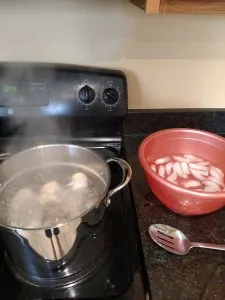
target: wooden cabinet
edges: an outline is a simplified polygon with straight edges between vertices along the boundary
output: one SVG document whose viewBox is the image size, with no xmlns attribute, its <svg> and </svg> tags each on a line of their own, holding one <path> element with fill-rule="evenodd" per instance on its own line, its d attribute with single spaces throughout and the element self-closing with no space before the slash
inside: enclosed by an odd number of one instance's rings
<svg viewBox="0 0 225 300">
<path fill-rule="evenodd" d="M 147 13 L 151 14 L 166 13 L 202 13 L 215 13 L 220 14 L 225 13 L 225 0 L 129 0 L 133 3 L 141 8 Z"/>
</svg>

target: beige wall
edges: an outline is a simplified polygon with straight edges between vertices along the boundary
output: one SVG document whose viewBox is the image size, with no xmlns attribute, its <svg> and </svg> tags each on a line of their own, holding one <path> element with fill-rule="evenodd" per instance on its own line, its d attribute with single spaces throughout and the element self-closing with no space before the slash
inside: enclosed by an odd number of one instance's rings
<svg viewBox="0 0 225 300">
<path fill-rule="evenodd" d="M 139 9 L 128 3 L 128 0 L 12 0 L 0 2 L 0 61 L 11 60 L 40 61 L 107 66 L 124 69 L 127 74 L 129 82 L 130 108 L 168 108 L 225 107 L 225 16 L 147 16 Z"/>
</svg>

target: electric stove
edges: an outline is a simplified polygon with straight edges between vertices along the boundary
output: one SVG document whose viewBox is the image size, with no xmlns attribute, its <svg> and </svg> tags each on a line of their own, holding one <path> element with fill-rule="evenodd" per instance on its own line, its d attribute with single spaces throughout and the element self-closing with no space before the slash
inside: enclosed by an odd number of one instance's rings
<svg viewBox="0 0 225 300">
<path fill-rule="evenodd" d="M 112 157 L 119 157 L 126 158 L 123 142 L 124 121 L 128 110 L 127 89 L 126 75 L 119 71 L 95 68 L 62 65 L 5 63 L 0 65 L 0 159 L 5 159 L 9 156 L 23 149 L 41 144 L 60 143 L 76 144 L 90 148 L 106 159 Z M 79 255 L 73 258 L 70 263 L 69 268 L 73 270 L 73 266 L 79 262 L 80 266 L 79 270 L 74 270 L 69 277 L 58 274 L 47 283 L 44 278 L 41 284 L 31 284 L 26 276 L 22 276 L 9 260 L 2 241 L 0 245 L 0 299 L 26 300 L 41 299 L 125 299 L 138 300 L 149 299 L 148 286 L 139 234 L 131 184 L 111 198 L 111 205 L 107 208 L 103 226 L 88 234 L 85 239 L 81 241 Z M 123 174 L 117 165 L 111 164 L 111 187 L 115 186 L 122 180 Z M 87 266 L 83 267 L 83 261 L 87 261 L 91 254 L 96 253 L 93 260 Z M 56 283 L 54 288 L 52 282 Z"/>
</svg>

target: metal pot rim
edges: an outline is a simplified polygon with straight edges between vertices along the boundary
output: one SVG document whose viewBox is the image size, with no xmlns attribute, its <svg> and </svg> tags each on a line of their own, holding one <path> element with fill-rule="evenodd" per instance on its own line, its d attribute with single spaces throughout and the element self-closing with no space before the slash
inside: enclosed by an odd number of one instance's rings
<svg viewBox="0 0 225 300">
<path fill-rule="evenodd" d="M 24 230 L 28 231 L 45 230 L 49 228 L 53 228 L 56 227 L 58 228 L 71 223 L 75 220 L 80 218 L 80 219 L 84 216 L 94 208 L 99 205 L 100 202 L 104 200 L 108 193 L 111 180 L 111 173 L 108 165 L 104 159 L 98 154 L 92 150 L 88 148 L 77 145 L 69 144 L 43 144 L 45 145 L 33 146 L 35 147 L 25 149 L 14 154 L 4 161 L 2 163 L 0 167 L 1 170 L 1 168 L 11 157 L 15 158 L 20 155 L 26 153 L 30 151 L 46 148 L 53 147 L 58 147 L 60 146 L 67 147 L 69 146 L 73 148 L 78 148 L 88 152 L 95 156 L 102 161 L 102 162 L 106 167 L 108 174 L 108 181 L 104 191 L 97 201 L 89 208 L 86 210 L 81 214 L 66 221 L 62 223 L 59 223 L 55 225 L 46 227 L 46 226 L 34 228 L 27 228 L 12 226 L 5 224 L 0 221 L 0 226 L 1 226 L 7 229 L 14 230 Z M 8 183 L 9 182 L 5 182 L 0 188 L 0 197 L 5 187 Z"/>
</svg>

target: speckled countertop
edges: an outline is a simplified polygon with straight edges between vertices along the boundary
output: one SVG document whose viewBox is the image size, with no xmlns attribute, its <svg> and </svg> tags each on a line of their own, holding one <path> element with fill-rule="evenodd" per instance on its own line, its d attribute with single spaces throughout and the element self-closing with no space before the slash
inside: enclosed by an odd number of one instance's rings
<svg viewBox="0 0 225 300">
<path fill-rule="evenodd" d="M 150 224 L 157 223 L 164 223 L 179 228 L 193 241 L 225 244 L 225 208 L 209 215 L 198 217 L 184 217 L 171 212 L 161 204 L 151 192 L 137 157 L 137 153 L 139 145 L 145 135 L 139 132 L 130 134 L 128 130 L 125 140 L 126 151 L 128 160 L 133 170 L 132 184 L 139 224 L 146 267 L 148 275 L 152 300 L 225 300 L 225 252 L 202 249 L 193 249 L 185 256 L 179 256 L 171 254 L 162 249 L 151 240 L 148 234 L 148 228 Z M 177 124 L 177 127 L 185 127 L 181 124 Z M 164 115 L 164 124 L 167 121 Z M 140 124 L 141 120 L 135 124 Z M 167 123 L 164 127 L 169 127 Z M 201 124 L 197 127 L 201 128 Z"/>
</svg>

